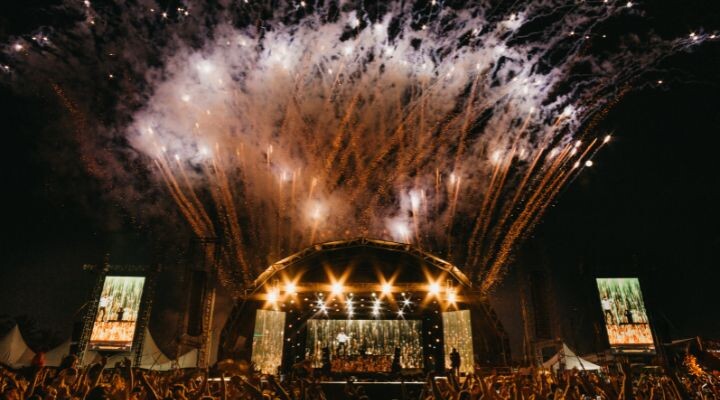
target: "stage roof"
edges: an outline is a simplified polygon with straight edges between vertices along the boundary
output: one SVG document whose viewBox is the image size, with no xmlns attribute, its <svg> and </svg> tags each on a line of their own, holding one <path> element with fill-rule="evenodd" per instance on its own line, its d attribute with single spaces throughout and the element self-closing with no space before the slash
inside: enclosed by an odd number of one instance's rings
<svg viewBox="0 0 720 400">
<path fill-rule="evenodd" d="M 349 282 L 377 282 L 381 275 L 386 278 L 394 277 L 396 283 L 404 283 L 423 282 L 427 280 L 426 273 L 436 278 L 444 274 L 446 279 L 452 278 L 461 285 L 471 288 L 472 284 L 465 274 L 456 266 L 436 256 L 408 244 L 367 238 L 359 238 L 351 240 L 333 241 L 314 245 L 272 264 L 254 281 L 254 287 L 259 288 L 279 276 L 301 277 L 300 281 L 315 282 L 327 282 L 328 272 L 337 277 L 345 275 Z"/>
</svg>

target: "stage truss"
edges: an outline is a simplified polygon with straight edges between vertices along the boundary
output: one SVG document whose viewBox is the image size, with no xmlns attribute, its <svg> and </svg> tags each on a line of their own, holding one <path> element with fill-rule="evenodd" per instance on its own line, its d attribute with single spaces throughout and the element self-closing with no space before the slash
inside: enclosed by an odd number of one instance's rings
<svg viewBox="0 0 720 400">
<path fill-rule="evenodd" d="M 144 276 L 145 280 L 138 318 L 136 324 L 131 351 L 127 353 L 135 366 L 140 366 L 146 329 L 150 318 L 155 291 L 155 283 L 157 275 L 161 269 L 160 265 L 118 265 L 110 264 L 106 258 L 102 266 L 91 265 L 83 267 L 96 273 L 96 280 L 91 295 L 91 299 L 83 315 L 81 335 L 74 353 L 82 365 L 89 343 L 93 327 L 98 310 L 99 302 L 106 277 L 116 275 Z"/>
</svg>

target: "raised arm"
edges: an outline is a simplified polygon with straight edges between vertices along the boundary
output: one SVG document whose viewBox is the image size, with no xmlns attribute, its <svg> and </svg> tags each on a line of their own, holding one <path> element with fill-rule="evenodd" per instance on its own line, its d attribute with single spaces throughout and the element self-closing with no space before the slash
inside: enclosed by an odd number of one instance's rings
<svg viewBox="0 0 720 400">
<path fill-rule="evenodd" d="M 209 370 L 206 368 L 203 373 L 202 378 L 202 382 L 198 388 L 193 392 L 192 396 L 189 396 L 193 399 L 198 399 L 208 392 L 209 388 L 208 383 Z"/>
<path fill-rule="evenodd" d="M 253 399 L 258 400 L 264 400 L 262 392 L 259 388 L 253 385 L 245 379 L 242 379 L 243 386 L 246 390 L 252 397 Z"/>
<path fill-rule="evenodd" d="M 228 396 L 227 392 L 227 388 L 226 377 L 224 373 L 222 373 L 221 376 L 221 400 L 227 400 Z"/>
<path fill-rule="evenodd" d="M 126 365 L 127 379 L 128 381 L 126 387 L 126 399 L 129 399 L 131 393 L 133 388 L 135 387 L 134 372 L 132 366 L 132 364 L 128 358 Z"/>
<path fill-rule="evenodd" d="M 278 382 L 274 379 L 274 376 L 270 375 L 267 377 L 268 381 L 275 390 L 276 392 L 276 396 L 277 396 L 284 400 L 291 400 L 290 396 L 283 386 Z"/>
<path fill-rule="evenodd" d="M 149 400 L 158 400 L 161 398 L 160 397 L 153 386 L 149 381 L 146 375 L 146 374 L 141 372 L 141 376 L 140 374 L 142 384 L 144 385 L 148 393 L 148 396 Z"/>
<path fill-rule="evenodd" d="M 33 395 L 39 379 L 43 369 L 43 367 L 39 367 L 41 368 L 36 369 L 33 375 L 33 377 L 32 381 L 25 390 L 24 397 L 26 399 Z"/>
<path fill-rule="evenodd" d="M 434 376 L 432 376 L 430 382 L 431 380 L 431 385 L 433 394 L 433 398 L 436 400 L 444 400 L 441 392 L 437 386 L 436 378 L 435 380 Z"/>
</svg>

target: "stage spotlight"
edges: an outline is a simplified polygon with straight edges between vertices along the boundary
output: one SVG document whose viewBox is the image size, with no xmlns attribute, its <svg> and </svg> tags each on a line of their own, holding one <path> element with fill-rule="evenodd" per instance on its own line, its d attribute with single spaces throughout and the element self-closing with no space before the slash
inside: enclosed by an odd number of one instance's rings
<svg viewBox="0 0 720 400">
<path fill-rule="evenodd" d="M 274 290 L 269 292 L 268 291 L 267 300 L 270 303 L 275 303 L 278 299 L 278 295 L 277 291 Z"/>
<path fill-rule="evenodd" d="M 441 288 L 439 283 L 435 282 L 431 282 L 429 286 L 429 293 L 432 295 L 438 295 L 440 292 Z"/>
<path fill-rule="evenodd" d="M 384 283 L 382 286 L 382 294 L 387 295 L 391 293 L 392 287 L 389 283 Z"/>
<path fill-rule="evenodd" d="M 290 295 L 292 295 L 296 294 L 296 289 L 297 291 L 296 285 L 292 282 L 287 282 L 285 286 L 285 292 Z"/>
<path fill-rule="evenodd" d="M 411 304 L 411 303 L 410 299 L 405 299 L 403 302 L 404 306 L 410 306 Z"/>
<path fill-rule="evenodd" d="M 448 302 L 454 304 L 456 301 L 456 293 L 453 291 L 449 291 L 447 295 Z"/>
<path fill-rule="evenodd" d="M 398 314 L 399 317 L 403 317 L 404 314 L 402 310 L 399 310 L 397 314 Z"/>
<path fill-rule="evenodd" d="M 342 294 L 343 290 L 343 286 L 341 283 L 337 282 L 336 282 L 332 284 L 331 293 L 336 296 Z"/>
</svg>

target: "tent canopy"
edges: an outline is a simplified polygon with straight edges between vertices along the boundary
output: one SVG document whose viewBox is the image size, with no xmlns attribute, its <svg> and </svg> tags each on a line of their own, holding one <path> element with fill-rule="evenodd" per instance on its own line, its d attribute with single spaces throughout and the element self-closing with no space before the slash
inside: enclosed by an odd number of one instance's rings
<svg viewBox="0 0 720 400">
<path fill-rule="evenodd" d="M 175 360 L 171 360 L 159 349 L 150 332 L 146 329 L 140 366 L 140 368 L 165 371 L 175 368 L 195 368 L 197 364 L 198 350 L 194 349 L 180 356 Z M 0 341 L 0 363 L 15 368 L 30 366 L 35 354 L 27 345 L 23 338 L 17 325 Z M 71 341 L 67 340 L 60 345 L 48 351 L 45 355 L 46 366 L 59 367 L 62 361 L 70 352 Z M 86 365 L 101 361 L 98 352 L 87 350 L 82 364 Z M 129 356 L 126 352 L 109 357 L 107 366 L 112 367 L 118 362 Z"/>
<path fill-rule="evenodd" d="M 544 367 L 556 371 L 560 368 L 560 364 L 564 363 L 565 370 L 571 370 L 575 369 L 580 370 L 586 370 L 591 371 L 600 370 L 602 367 L 578 356 L 563 342 L 561 349 L 556 354 L 543 364 Z"/>
<path fill-rule="evenodd" d="M 71 341 L 67 340 L 58 346 L 48 351 L 45 355 L 46 365 L 54 367 L 59 367 L 63 359 L 70 354 Z"/>
<path fill-rule="evenodd" d="M 4 364 L 13 368 L 18 368 L 28 366 L 30 366 L 35 354 L 27 345 L 23 338 L 19 329 L 18 325 L 15 325 L 7 335 L 0 340 L 0 363 Z"/>
<path fill-rule="evenodd" d="M 145 369 L 164 371 L 170 370 L 176 368 L 195 368 L 197 364 L 198 349 L 194 349 L 180 356 L 175 360 L 170 359 L 160 350 L 153 338 L 148 329 L 146 328 L 143 345 L 141 361 L 139 367 Z M 82 364 L 86 365 L 100 361 L 100 356 L 97 352 L 87 350 Z M 108 360 L 108 366 L 112 367 L 118 362 L 129 356 L 126 352 L 111 356 Z"/>
</svg>

